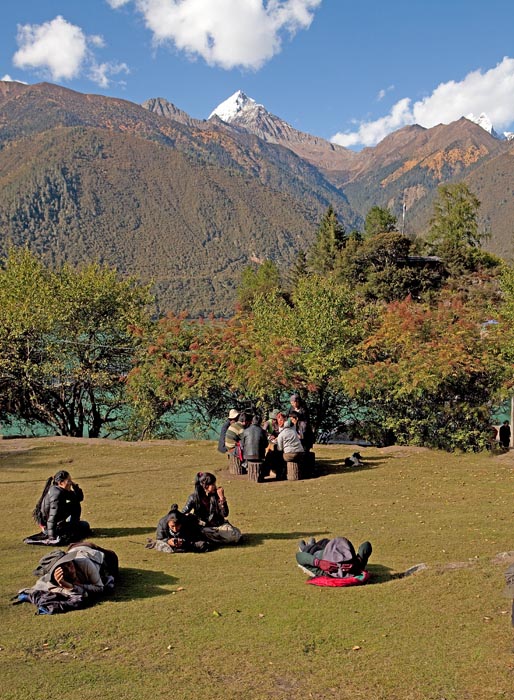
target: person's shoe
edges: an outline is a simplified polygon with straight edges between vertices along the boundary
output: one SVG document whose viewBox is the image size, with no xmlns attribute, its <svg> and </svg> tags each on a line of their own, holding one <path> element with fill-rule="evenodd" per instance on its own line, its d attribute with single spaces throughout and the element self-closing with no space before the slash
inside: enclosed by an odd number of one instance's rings
<svg viewBox="0 0 514 700">
<path fill-rule="evenodd" d="M 316 542 L 315 538 L 313 537 L 312 537 L 306 542 L 307 547 L 314 545 Z"/>
<path fill-rule="evenodd" d="M 306 547 L 307 547 L 306 543 L 303 539 L 298 542 L 298 550 L 301 552 L 305 551 Z"/>
</svg>

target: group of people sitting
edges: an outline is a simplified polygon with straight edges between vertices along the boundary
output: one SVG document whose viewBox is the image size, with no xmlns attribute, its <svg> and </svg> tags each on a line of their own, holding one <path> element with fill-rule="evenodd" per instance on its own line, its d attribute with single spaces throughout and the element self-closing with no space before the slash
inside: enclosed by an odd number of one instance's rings
<svg viewBox="0 0 514 700">
<path fill-rule="evenodd" d="M 38 567 L 34 572 L 39 578 L 33 586 L 19 590 L 15 603 L 30 602 L 37 606 L 39 614 L 53 614 L 81 608 L 90 604 L 106 593 L 113 591 L 118 573 L 118 558 L 115 552 L 100 547 L 92 542 L 79 542 L 91 534 L 89 523 L 81 519 L 81 505 L 84 498 L 83 491 L 67 471 L 61 470 L 48 479 L 32 514 L 41 531 L 23 540 L 28 544 L 55 546 L 69 545 L 67 551 L 55 550 L 42 558 Z M 238 543 L 242 532 L 227 520 L 229 509 L 223 487 L 217 487 L 216 476 L 208 472 L 198 472 L 195 478 L 194 489 L 181 511 L 175 503 L 157 525 L 155 540 L 149 545 L 160 551 L 169 553 L 206 551 L 214 545 Z"/>
<path fill-rule="evenodd" d="M 188 551 L 199 552 L 207 551 L 212 545 L 229 544 L 236 544 L 241 539 L 241 531 L 228 521 L 229 509 L 223 487 L 216 485 L 216 476 L 209 472 L 198 472 L 195 478 L 195 487 L 193 492 L 188 498 L 183 508 L 179 511 L 177 503 L 172 505 L 167 515 L 160 519 L 157 528 L 155 542 L 150 543 L 155 549 L 168 553 L 175 553 Z"/>
<path fill-rule="evenodd" d="M 277 479 L 283 479 L 285 475 L 287 462 L 302 463 L 314 444 L 314 433 L 312 429 L 306 404 L 296 392 L 290 396 L 290 407 L 288 411 L 273 410 L 264 422 L 259 414 L 246 411 L 241 412 L 236 409 L 230 410 L 227 420 L 222 427 L 218 444 L 218 451 L 238 458 L 246 470 L 251 463 L 262 463 L 261 478 L 273 471 Z"/>
<path fill-rule="evenodd" d="M 40 614 L 53 614 L 86 606 L 114 588 L 118 572 L 118 558 L 116 554 L 84 539 L 92 534 L 89 523 L 81 519 L 83 491 L 67 471 L 61 470 L 48 479 L 32 514 L 40 531 L 25 539 L 26 544 L 69 546 L 67 550 L 55 550 L 43 558 L 34 573 L 39 578 L 34 585 L 19 591 L 15 603 L 30 602 L 36 605 Z M 230 454 L 237 452 L 247 465 L 254 461 L 266 464 L 281 479 L 288 461 L 300 462 L 312 447 L 314 440 L 306 407 L 297 393 L 290 397 L 291 407 L 288 412 L 272 411 L 264 423 L 259 416 L 232 410 L 222 432 L 219 449 Z M 217 485 L 215 475 L 209 472 L 197 472 L 193 490 L 181 510 L 175 502 L 157 524 L 155 539 L 149 539 L 147 546 L 166 553 L 205 552 L 214 546 L 239 543 L 242 532 L 228 521 L 229 509 L 223 488 Z M 350 542 L 344 538 L 316 541 L 312 539 L 307 543 L 301 542 L 296 562 L 316 581 L 320 577 L 345 578 L 357 576 L 356 582 L 365 582 L 363 576 L 371 548 L 370 543 L 364 543 L 356 554 Z M 346 548 L 334 546 L 337 541 L 350 544 Z M 343 549 L 350 558 L 346 562 L 341 558 Z"/>
</svg>

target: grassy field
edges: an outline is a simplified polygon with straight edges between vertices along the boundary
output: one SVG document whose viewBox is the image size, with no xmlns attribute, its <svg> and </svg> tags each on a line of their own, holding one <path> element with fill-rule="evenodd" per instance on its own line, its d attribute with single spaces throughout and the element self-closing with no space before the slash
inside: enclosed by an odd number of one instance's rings
<svg viewBox="0 0 514 700">
<path fill-rule="evenodd" d="M 474 700 L 514 697 L 513 631 L 510 625 L 510 601 L 503 597 L 504 573 L 511 560 L 495 560 L 497 553 L 514 550 L 513 511 L 513 455 L 452 455 L 413 448 L 360 449 L 366 465 L 356 470 L 344 469 L 343 461 L 353 450 L 347 446 L 316 446 L 321 475 L 308 481 L 255 484 L 227 474 L 225 459 L 211 442 L 122 443 L 47 439 L 0 441 L 0 692 L 3 700 L 82 700 L 281 699 Z M 11 595 L 34 581 L 31 572 L 46 549 L 24 545 L 21 538 L 36 531 L 30 515 L 46 477 L 66 467 L 85 492 L 83 515 L 94 527 L 94 541 L 119 553 L 122 570 L 117 595 L 90 609 L 59 616 L 36 616 L 32 605 L 10 606 Z M 184 503 L 198 469 L 217 472 L 231 508 L 230 520 L 246 534 L 242 545 L 202 554 L 165 555 L 143 546 L 172 502 Z M 375 547 L 369 566 L 374 578 L 368 586 L 345 589 L 316 588 L 305 584 L 306 576 L 294 563 L 298 539 L 310 536 L 348 536 L 356 545 L 369 538 Z M 398 574 L 421 562 L 429 569 L 402 579 Z"/>
</svg>

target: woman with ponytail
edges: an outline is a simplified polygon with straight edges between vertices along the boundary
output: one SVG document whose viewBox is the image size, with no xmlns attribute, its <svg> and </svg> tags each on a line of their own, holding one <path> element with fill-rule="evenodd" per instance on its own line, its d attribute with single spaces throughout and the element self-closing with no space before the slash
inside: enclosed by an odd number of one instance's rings
<svg viewBox="0 0 514 700">
<path fill-rule="evenodd" d="M 89 523 L 80 520 L 81 512 L 81 503 L 84 497 L 82 489 L 72 479 L 68 471 L 61 470 L 49 478 L 46 483 L 40 498 L 33 512 L 34 519 L 41 529 L 43 537 L 39 543 L 57 544 L 64 544 L 84 539 L 90 532 Z"/>
<path fill-rule="evenodd" d="M 230 524 L 228 520 L 229 508 L 225 496 L 223 487 L 217 487 L 215 474 L 207 472 L 198 472 L 195 478 L 195 490 L 189 497 L 182 511 L 183 514 L 193 513 L 199 520 L 204 536 L 210 541 L 221 544 L 236 543 L 241 539 L 241 531 Z"/>
</svg>

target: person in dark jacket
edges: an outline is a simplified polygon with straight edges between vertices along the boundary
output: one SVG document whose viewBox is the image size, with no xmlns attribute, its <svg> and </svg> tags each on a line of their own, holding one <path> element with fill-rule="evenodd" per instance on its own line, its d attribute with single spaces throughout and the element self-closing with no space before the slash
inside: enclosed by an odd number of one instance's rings
<svg viewBox="0 0 514 700">
<path fill-rule="evenodd" d="M 227 519 L 229 511 L 223 488 L 216 485 L 216 478 L 211 472 L 198 472 L 195 478 L 195 490 L 189 497 L 181 513 L 186 514 L 193 513 L 198 519 L 204 535 L 209 541 L 220 543 L 237 543 L 241 537 L 241 533 L 239 529 L 231 525 Z"/>
<path fill-rule="evenodd" d="M 260 426 L 261 420 L 260 416 L 256 415 L 252 419 L 251 425 L 244 429 L 241 439 L 241 445 L 244 458 L 246 462 L 263 462 L 265 457 L 267 447 L 269 443 L 266 431 Z"/>
<path fill-rule="evenodd" d="M 219 452 L 223 454 L 227 453 L 227 448 L 225 444 L 225 439 L 227 430 L 231 424 L 228 418 L 223 424 L 221 428 L 217 448 Z"/>
<path fill-rule="evenodd" d="M 199 526 L 197 518 L 193 515 L 186 515 L 180 512 L 177 504 L 173 504 L 170 508 L 168 514 L 161 518 L 157 526 L 155 549 L 168 553 L 191 552 L 203 552 L 208 550 L 208 543 Z"/>
<path fill-rule="evenodd" d="M 89 523 L 80 519 L 81 513 L 81 503 L 84 497 L 82 489 L 72 479 L 68 471 L 61 470 L 47 480 L 42 494 L 33 512 L 34 519 L 40 527 L 49 544 L 74 542 L 83 539 L 90 533 Z"/>
</svg>

